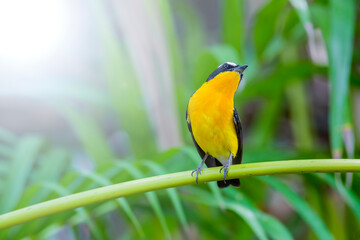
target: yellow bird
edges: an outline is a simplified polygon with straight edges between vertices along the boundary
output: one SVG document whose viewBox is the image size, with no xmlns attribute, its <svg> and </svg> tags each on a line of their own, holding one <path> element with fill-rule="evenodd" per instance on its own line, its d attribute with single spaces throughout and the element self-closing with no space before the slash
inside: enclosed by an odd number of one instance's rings
<svg viewBox="0 0 360 240">
<path fill-rule="evenodd" d="M 187 124 L 195 145 L 202 159 L 202 161 L 198 168 L 193 171 L 192 174 L 196 173 L 196 182 L 198 182 L 198 176 L 202 171 L 204 162 L 209 168 L 212 167 L 222 166 L 220 172 L 224 169 L 224 180 L 216 182 L 221 189 L 230 185 L 240 187 L 240 179 L 225 179 L 231 165 L 241 163 L 243 146 L 242 141 L 242 126 L 237 111 L 234 107 L 234 95 L 243 76 L 243 71 L 249 66 L 245 65 L 241 66 L 230 62 L 226 62 L 218 67 L 216 70 L 211 73 L 206 81 L 190 98 L 186 113 Z"/>
</svg>

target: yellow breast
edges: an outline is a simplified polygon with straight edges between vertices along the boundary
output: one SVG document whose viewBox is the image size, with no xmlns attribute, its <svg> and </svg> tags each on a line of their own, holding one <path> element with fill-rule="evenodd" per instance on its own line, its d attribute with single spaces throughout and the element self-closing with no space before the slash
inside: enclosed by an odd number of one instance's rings
<svg viewBox="0 0 360 240">
<path fill-rule="evenodd" d="M 188 107 L 188 115 L 191 123 L 194 139 L 203 151 L 219 159 L 227 159 L 231 152 L 235 158 L 238 148 L 238 141 L 233 118 L 233 113 L 234 109 L 233 102 L 233 98 L 240 80 L 240 75 L 236 72 L 225 72 L 220 74 L 210 81 L 203 84 L 194 94 L 190 99 Z"/>
</svg>

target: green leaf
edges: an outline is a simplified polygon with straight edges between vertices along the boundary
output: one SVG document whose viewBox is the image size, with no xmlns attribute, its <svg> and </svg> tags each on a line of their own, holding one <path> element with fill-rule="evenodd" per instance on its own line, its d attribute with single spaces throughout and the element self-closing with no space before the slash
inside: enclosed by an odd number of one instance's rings
<svg viewBox="0 0 360 240">
<path fill-rule="evenodd" d="M 61 110 L 65 117 L 69 122 L 76 134 L 79 140 L 83 146 L 85 150 L 92 158 L 95 162 L 99 163 L 104 161 L 108 161 L 115 158 L 106 138 L 99 126 L 90 116 L 85 113 L 80 113 L 76 111 L 76 110 L 69 106 L 59 105 L 59 109 Z"/>
<path fill-rule="evenodd" d="M 133 211 L 125 198 L 118 198 L 114 200 L 123 210 L 129 218 L 130 220 L 133 224 L 138 233 L 141 237 L 144 237 L 144 232 L 141 225 L 134 212 Z M 101 186 L 107 186 L 113 184 L 111 181 L 104 177 L 96 173 L 92 172 L 86 172 L 88 173 L 84 173 L 84 175 L 100 185 Z"/>
<path fill-rule="evenodd" d="M 48 151 L 41 155 L 39 162 L 38 160 L 38 165 L 35 169 L 31 177 L 31 183 L 34 184 L 41 182 L 55 182 L 59 180 L 65 171 L 68 167 L 69 163 L 69 157 L 68 152 L 64 149 L 55 147 L 48 150 Z"/>
<path fill-rule="evenodd" d="M 19 140 L 14 149 L 13 155 L 11 161 L 4 183 L 2 191 L 0 197 L 0 213 L 4 213 L 9 211 L 13 209 L 16 205 L 20 199 L 23 192 L 27 184 L 28 179 L 41 147 L 44 141 L 39 136 L 31 135 L 22 138 Z"/>
<path fill-rule="evenodd" d="M 154 136 L 152 122 L 149 117 L 152 113 L 147 110 L 147 100 L 143 94 L 146 90 L 142 91 L 142 86 L 137 77 L 142 74 L 141 69 L 130 60 L 135 56 L 130 56 L 127 49 L 119 42 L 116 30 L 112 21 L 108 15 L 106 3 L 94 0 L 90 2 L 90 6 L 94 12 L 95 20 L 95 26 L 99 32 L 104 51 L 104 56 L 102 64 L 105 73 L 105 77 L 108 93 L 116 112 L 120 127 L 121 125 L 130 138 L 131 148 L 129 155 L 134 154 L 138 157 L 145 157 L 156 152 L 156 141 L 154 141 Z M 135 54 L 134 51 L 130 54 Z"/>
<path fill-rule="evenodd" d="M 327 6 L 324 6 L 320 4 L 316 4 L 314 1 L 314 3 L 310 5 L 310 9 L 311 17 L 314 22 L 314 25 L 320 28 L 322 32 L 326 45 L 329 46 L 329 42 L 328 42 L 330 38 L 329 36 L 330 34 L 330 24 L 329 26 L 330 13 Z"/>
<path fill-rule="evenodd" d="M 228 199 L 224 199 L 225 209 L 231 210 L 243 219 L 249 226 L 258 239 L 262 239 L 264 240 L 268 238 L 255 213 L 249 207 L 244 205 L 242 202 L 230 200 Z M 215 198 L 208 192 L 199 188 L 195 190 L 197 191 L 193 191 L 191 196 L 187 196 L 186 198 L 188 201 L 195 202 L 200 204 L 209 206 L 218 207 L 218 204 Z"/>
<path fill-rule="evenodd" d="M 344 123 L 342 131 L 343 135 L 343 139 L 347 155 L 348 158 L 353 159 L 354 157 L 355 144 L 355 140 L 353 124 L 352 117 L 352 113 L 350 101 L 347 101 L 345 108 L 344 117 Z"/>
<path fill-rule="evenodd" d="M 350 101 L 347 101 L 345 108 L 344 119 L 344 123 L 342 131 L 343 139 L 346 152 L 347 156 L 347 158 L 353 159 L 354 158 L 355 144 L 355 140 L 354 127 L 352 117 L 353 119 Z M 353 173 L 346 173 L 346 183 L 347 187 L 351 187 L 353 179 Z"/>
<path fill-rule="evenodd" d="M 316 176 L 323 180 L 327 183 L 339 193 L 339 194 L 349 206 L 352 210 L 353 214 L 356 216 L 360 223 L 360 201 L 356 195 L 353 191 L 347 188 L 343 184 L 341 181 L 337 181 L 333 176 L 334 175 L 326 174 L 316 174 Z"/>
<path fill-rule="evenodd" d="M 246 31 L 245 27 L 246 25 L 245 21 L 244 2 L 236 0 L 226 0 L 222 1 L 223 5 L 222 16 L 222 20 L 223 42 L 232 46 L 237 50 L 241 57 L 239 58 L 242 60 L 244 59 L 245 47 L 245 37 Z"/>
<path fill-rule="evenodd" d="M 264 213 L 257 213 L 258 219 L 259 219 L 261 224 L 264 229 L 272 239 L 277 240 L 292 240 L 294 239 L 287 228 L 278 220 L 272 216 Z"/>
<path fill-rule="evenodd" d="M 325 214 L 323 214 L 325 220 L 329 229 L 331 229 L 334 239 L 348 239 L 351 238 L 346 236 L 346 229 L 348 226 L 344 227 L 345 225 L 349 225 L 345 219 L 345 207 L 343 202 L 339 202 L 335 197 L 331 197 L 331 193 L 326 196 L 330 196 L 323 199 L 322 200 L 323 209 L 325 209 Z"/>
<path fill-rule="evenodd" d="M 178 217 L 184 228 L 186 228 L 189 226 L 188 225 L 184 209 L 183 208 L 180 199 L 176 190 L 177 189 L 171 188 L 170 189 L 166 189 L 166 190 L 173 205 L 176 211 L 176 213 Z M 166 173 L 164 169 L 159 165 L 155 163 L 150 161 L 142 160 L 141 163 L 148 167 L 154 174 L 159 175 L 164 174 Z"/>
<path fill-rule="evenodd" d="M 256 79 L 254 79 L 246 84 L 245 87 L 240 96 L 242 100 L 250 100 L 254 99 L 259 98 L 259 96 L 272 98 L 279 93 L 283 92 L 284 87 L 293 83 L 301 81 L 306 81 L 311 78 L 314 74 L 326 75 L 326 69 L 322 67 L 315 66 L 314 64 L 307 61 L 298 61 L 294 62 L 279 64 L 273 72 L 269 73 L 259 73 Z"/>
<path fill-rule="evenodd" d="M 81 207 L 80 208 L 76 208 L 75 211 L 84 218 L 86 223 L 94 237 L 97 239 L 103 239 L 103 237 L 101 231 L 97 225 L 97 224 L 94 223 L 94 219 L 93 221 L 90 214 L 85 208 Z M 64 187 L 56 183 L 42 183 L 41 185 L 46 188 L 51 190 L 55 192 L 60 196 L 65 196 L 71 194 L 71 192 L 67 189 Z"/>
<path fill-rule="evenodd" d="M 255 122 L 252 128 L 250 143 L 253 146 L 257 148 L 265 146 L 272 142 L 271 138 L 272 139 L 276 131 L 276 128 L 274 128 L 277 118 L 280 114 L 282 110 L 281 100 L 282 98 L 279 92 L 278 95 L 274 96 L 266 102 L 263 105 L 260 112 L 255 120 Z M 263 120 L 266 119 L 266 121 Z"/>
<path fill-rule="evenodd" d="M 330 33 L 328 41 L 329 45 L 328 53 L 329 55 L 329 67 L 330 89 L 330 139 L 333 158 L 340 158 L 342 155 L 342 148 L 343 144 L 342 135 L 342 128 L 345 121 L 344 116 L 346 105 L 349 95 L 349 79 L 351 68 L 354 35 L 355 13 L 355 4 L 353 0 L 342 1 L 332 0 L 330 2 Z"/>
<path fill-rule="evenodd" d="M 228 189 L 224 189 L 225 193 L 230 197 L 232 198 L 234 203 L 238 203 L 243 205 L 245 206 L 255 213 L 261 225 L 268 234 L 272 239 L 285 240 L 292 240 L 294 239 L 287 228 L 278 220 L 272 216 L 265 213 L 261 211 L 241 192 L 238 191 L 233 188 L 226 188 Z"/>
<path fill-rule="evenodd" d="M 22 208 L 33 204 L 36 203 L 47 200 L 43 195 L 38 195 L 39 192 L 51 192 L 51 190 L 47 189 L 44 188 L 39 185 L 31 185 L 24 190 L 20 199 L 16 206 L 16 209 Z M 36 233 L 32 229 L 35 224 L 38 221 L 33 221 L 29 223 L 14 227 L 8 230 L 12 230 L 10 231 L 9 236 L 11 235 L 13 239 L 18 239 L 22 238 L 26 236 L 26 234 L 32 233 Z M 2 238 L 1 234 L 0 233 L 0 238 Z"/>
<path fill-rule="evenodd" d="M 315 232 L 319 239 L 327 239 L 332 240 L 333 237 L 323 222 L 304 200 L 289 187 L 275 178 L 266 176 L 267 177 L 260 177 L 260 179 L 264 181 L 270 185 L 273 189 L 280 193 L 297 212 L 304 220 L 313 230 Z"/>
<path fill-rule="evenodd" d="M 195 59 L 194 56 L 198 56 L 203 49 L 204 44 L 204 40 L 206 36 L 204 25 L 201 20 L 201 17 L 193 6 L 187 2 L 183 1 L 175 1 L 170 4 L 176 10 L 176 14 L 178 22 L 184 27 L 183 32 L 185 44 L 185 54 L 183 51 L 182 57 L 185 59 L 186 69 L 183 74 L 189 73 L 184 77 L 189 77 L 189 81 L 190 79 L 189 74 L 192 74 L 195 68 L 196 57 Z M 182 87 L 186 87 L 186 85 Z M 181 50 L 184 51 L 184 49 Z"/>
<path fill-rule="evenodd" d="M 47 200 L 50 193 L 51 193 L 49 189 L 45 189 L 39 188 L 39 184 L 41 184 L 44 182 L 56 182 L 60 180 L 61 176 L 69 164 L 68 159 L 67 153 L 63 149 L 57 148 L 53 148 L 40 156 L 40 160 L 37 162 L 37 166 L 33 170 L 29 180 L 28 181 L 31 185 L 25 191 L 24 190 L 19 203 L 17 206 L 17 209 L 23 207 L 43 201 Z"/>
<path fill-rule="evenodd" d="M 71 173 L 67 174 L 60 180 L 56 180 L 42 181 L 39 179 L 33 179 L 35 180 L 34 184 L 27 188 L 20 201 L 17 207 L 24 207 L 30 204 L 34 204 L 40 201 L 44 202 L 44 201 L 58 197 L 68 192 L 69 194 L 75 192 L 74 189 L 80 184 L 83 179 L 76 171 Z M 13 238 L 18 239 L 23 238 L 31 234 L 38 234 L 38 233 L 42 235 L 49 231 L 48 227 L 53 228 L 52 225 L 63 222 L 67 221 L 70 216 L 76 215 L 77 211 L 68 211 L 61 214 L 56 215 L 36 220 L 23 225 L 17 226 L 11 229 Z M 50 151 L 47 155 L 46 153 L 45 156 L 55 156 L 60 158 L 55 161 L 61 160 L 63 153 L 55 151 L 54 153 Z M 83 222 L 87 222 L 91 220 L 88 214 L 78 212 L 82 216 Z M 53 176 L 44 176 L 50 179 L 56 176 L 58 173 Z M 95 228 L 94 231 L 98 231 Z M 59 166 L 60 168 L 61 162 Z"/>
<path fill-rule="evenodd" d="M 312 133 L 311 128 L 312 130 L 310 119 L 309 100 L 308 102 L 305 86 L 303 82 L 297 82 L 290 85 L 286 88 L 287 98 L 290 106 L 289 110 L 291 118 L 291 123 L 292 131 L 296 146 L 298 150 L 303 151 L 312 151 L 316 146 L 314 145 Z"/>
<path fill-rule="evenodd" d="M 158 198 L 156 193 L 154 192 L 146 192 L 145 195 L 149 202 L 156 215 L 157 216 L 164 231 L 166 237 L 169 239 L 171 238 L 169 229 L 167 225 L 165 216 Z M 119 169 L 126 169 L 135 179 L 139 179 L 143 178 L 143 174 L 135 167 L 131 164 L 127 162 L 122 161 L 120 162 L 116 162 L 115 166 Z"/>
<path fill-rule="evenodd" d="M 289 0 L 292 5 L 295 9 L 301 21 L 305 28 L 306 30 L 306 25 L 311 24 L 310 17 L 310 13 L 308 5 L 306 0 Z"/>
<path fill-rule="evenodd" d="M 286 6 L 287 0 L 279 0 L 275 1 L 269 1 L 260 9 L 256 15 L 256 21 L 253 33 L 254 42 L 258 57 L 262 56 L 263 53 L 271 40 L 279 31 L 276 24 L 277 24 L 278 17 L 274 17 L 281 15 L 285 6 Z"/>
<path fill-rule="evenodd" d="M 255 234 L 259 239 L 263 239 L 264 240 L 268 239 L 264 230 L 256 216 L 253 211 L 237 203 L 227 203 L 226 206 L 229 210 L 231 210 L 243 218 L 249 225 L 252 229 Z"/>
</svg>

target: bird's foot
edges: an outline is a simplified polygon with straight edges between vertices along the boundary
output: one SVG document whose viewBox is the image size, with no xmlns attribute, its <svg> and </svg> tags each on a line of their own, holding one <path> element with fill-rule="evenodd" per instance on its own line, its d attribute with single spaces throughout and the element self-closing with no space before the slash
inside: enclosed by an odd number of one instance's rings
<svg viewBox="0 0 360 240">
<path fill-rule="evenodd" d="M 220 168 L 220 174 L 223 169 L 224 171 L 224 181 L 225 183 L 225 179 L 228 174 L 230 166 L 232 165 L 232 158 L 233 154 L 231 152 L 230 155 L 225 165 Z"/>
<path fill-rule="evenodd" d="M 224 182 L 225 180 L 225 179 L 228 174 L 229 169 L 230 165 L 231 164 L 226 163 L 225 165 L 220 168 L 220 173 L 221 173 L 223 169 L 224 171 Z"/>
<path fill-rule="evenodd" d="M 193 176 L 193 175 L 196 171 L 196 182 L 198 185 L 198 175 L 201 174 L 202 168 L 203 170 L 203 165 L 205 162 L 208 156 L 208 154 L 205 154 L 200 165 L 199 166 L 199 167 L 192 171 L 191 176 Z"/>
<path fill-rule="evenodd" d="M 203 168 L 202 164 L 201 166 L 200 166 L 194 170 L 192 171 L 191 175 L 192 177 L 195 172 L 196 172 L 196 182 L 198 185 L 198 175 L 201 175 L 201 172 Z"/>
</svg>

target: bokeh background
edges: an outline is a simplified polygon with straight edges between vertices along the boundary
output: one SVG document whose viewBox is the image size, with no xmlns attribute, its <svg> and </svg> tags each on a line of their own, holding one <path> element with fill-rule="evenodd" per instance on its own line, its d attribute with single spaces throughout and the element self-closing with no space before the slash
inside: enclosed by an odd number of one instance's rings
<svg viewBox="0 0 360 240">
<path fill-rule="evenodd" d="M 0 214 L 50 199 L 114 183 L 155 175 L 195 169 L 200 161 L 186 126 L 185 111 L 190 96 L 216 67 L 226 61 L 249 65 L 234 101 L 244 128 L 244 163 L 291 159 L 354 158 L 358 157 L 360 122 L 360 30 L 358 1 L 323 0 L 319 1 L 287 0 L 266 1 L 216 0 L 136 0 L 132 1 L 38 0 L 2 0 L 0 4 Z M 360 235 L 360 179 L 358 174 L 307 174 L 242 179 L 242 188 L 220 190 L 212 183 L 153 192 L 93 205 L 41 219 L 1 232 L 1 238 L 18 239 L 28 237 L 36 239 L 221 239 L 357 239 Z"/>
</svg>

